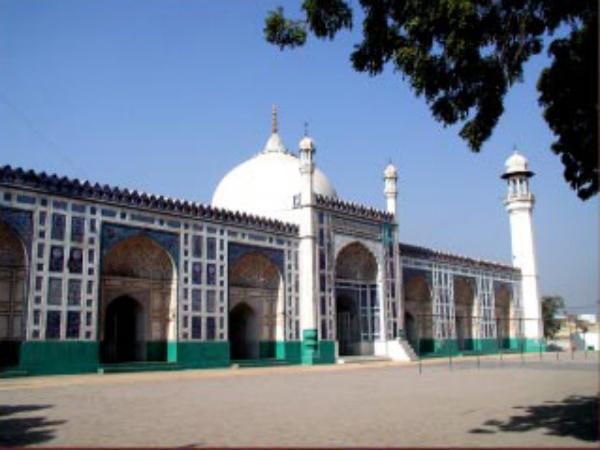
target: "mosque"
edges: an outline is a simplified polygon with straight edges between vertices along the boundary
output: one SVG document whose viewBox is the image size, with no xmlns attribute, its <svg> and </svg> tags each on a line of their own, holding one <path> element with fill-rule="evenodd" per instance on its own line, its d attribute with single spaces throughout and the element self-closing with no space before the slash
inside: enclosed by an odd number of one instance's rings
<svg viewBox="0 0 600 450">
<path fill-rule="evenodd" d="M 326 364 L 365 358 L 411 360 L 418 356 L 506 351 L 535 351 L 543 346 L 539 294 L 532 221 L 534 198 L 529 189 L 530 170 L 526 159 L 516 152 L 508 158 L 503 176 L 509 186 L 504 203 L 510 218 L 513 266 L 481 260 L 402 243 L 399 239 L 397 216 L 397 171 L 390 163 L 383 172 L 385 211 L 341 199 L 325 174 L 316 167 L 314 141 L 306 135 L 295 152 L 287 149 L 279 136 L 275 109 L 271 134 L 262 150 L 230 171 L 218 185 L 209 205 L 5 166 L 0 169 L 0 365 L 6 370 L 26 374 L 72 373 L 144 369 L 155 370 L 277 364 Z"/>
</svg>

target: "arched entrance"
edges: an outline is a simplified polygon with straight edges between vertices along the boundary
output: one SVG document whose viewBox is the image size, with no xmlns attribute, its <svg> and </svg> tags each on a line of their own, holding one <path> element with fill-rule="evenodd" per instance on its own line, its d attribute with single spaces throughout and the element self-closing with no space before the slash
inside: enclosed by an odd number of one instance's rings
<svg viewBox="0 0 600 450">
<path fill-rule="evenodd" d="M 253 309 L 245 303 L 239 303 L 229 312 L 229 337 L 231 348 L 231 359 L 235 360 L 242 359 L 254 359 L 258 358 L 258 354 L 259 344 L 257 340 L 259 333 L 257 317 Z"/>
<path fill-rule="evenodd" d="M 431 294 L 428 281 L 424 274 L 418 273 L 405 278 L 404 288 L 405 326 L 408 339 L 415 352 L 425 353 L 433 351 L 433 328 L 432 305 Z M 412 323 L 410 331 L 407 320 Z"/>
<path fill-rule="evenodd" d="M 231 359 L 275 358 L 275 342 L 284 338 L 283 279 L 278 268 L 269 258 L 257 251 L 252 251 L 237 259 L 229 270 L 229 334 Z"/>
<path fill-rule="evenodd" d="M 26 286 L 26 257 L 23 243 L 14 230 L 4 223 L 0 223 L 0 366 L 9 366 L 18 364 L 20 343 L 24 336 L 24 326 L 23 322 Z"/>
<path fill-rule="evenodd" d="M 139 235 L 121 241 L 112 247 L 103 258 L 102 267 L 102 295 L 100 320 L 101 344 L 101 358 L 103 362 L 146 361 L 167 361 L 167 344 L 169 340 L 176 340 L 176 279 L 175 266 L 168 252 L 147 236 Z"/>
<path fill-rule="evenodd" d="M 336 258 L 335 273 L 336 326 L 336 337 L 338 344 L 338 352 L 340 356 L 361 355 L 372 355 L 374 351 L 374 340 L 381 338 L 380 321 L 381 314 L 377 290 L 377 262 L 374 256 L 363 244 L 356 242 L 343 247 Z"/>
<path fill-rule="evenodd" d="M 474 346 L 473 334 L 475 310 L 474 309 L 474 290 L 472 285 L 467 278 L 456 276 L 454 280 L 455 315 L 456 333 L 459 351 L 473 350 Z"/>
<path fill-rule="evenodd" d="M 131 297 L 124 296 L 111 301 L 106 310 L 105 321 L 105 353 L 104 357 L 105 361 L 110 362 L 144 361 L 145 357 L 145 316 L 142 305 Z"/>
</svg>

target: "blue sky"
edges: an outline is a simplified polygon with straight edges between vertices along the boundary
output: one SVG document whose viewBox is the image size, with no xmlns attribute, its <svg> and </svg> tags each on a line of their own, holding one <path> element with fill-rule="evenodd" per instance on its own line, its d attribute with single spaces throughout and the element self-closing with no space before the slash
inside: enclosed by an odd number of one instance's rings
<svg viewBox="0 0 600 450">
<path fill-rule="evenodd" d="M 360 23 L 331 43 L 311 39 L 304 49 L 282 52 L 264 42 L 262 30 L 266 13 L 284 1 L 119 0 L 0 0 L 0 164 L 9 164 L 209 203 L 217 183 L 227 171 L 262 148 L 270 132 L 270 105 L 277 103 L 280 113 L 280 133 L 289 149 L 296 149 L 306 120 L 317 145 L 317 162 L 343 198 L 384 208 L 382 171 L 389 158 L 399 167 L 399 214 L 402 241 L 498 261 L 510 262 L 510 239 L 508 217 L 501 202 L 506 188 L 499 176 L 514 144 L 527 156 L 535 173 L 531 188 L 537 197 L 534 222 L 542 293 L 562 295 L 578 312 L 595 311 L 598 297 L 598 199 L 582 203 L 563 180 L 561 161 L 548 150 L 553 137 L 541 116 L 535 85 L 540 71 L 549 61 L 544 54 L 527 63 L 523 82 L 513 87 L 506 99 L 504 115 L 480 154 L 472 154 L 457 136 L 458 127 L 444 128 L 432 118 L 424 101 L 415 97 L 406 81 L 390 69 L 376 78 L 352 71 L 348 55 L 360 37 Z"/>
</svg>

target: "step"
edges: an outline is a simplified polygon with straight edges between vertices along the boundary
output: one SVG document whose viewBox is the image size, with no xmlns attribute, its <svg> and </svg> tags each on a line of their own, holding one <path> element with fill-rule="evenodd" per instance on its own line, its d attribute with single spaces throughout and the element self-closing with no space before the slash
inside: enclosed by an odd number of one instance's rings
<svg viewBox="0 0 600 450">
<path fill-rule="evenodd" d="M 162 362 L 158 361 L 156 362 L 142 362 L 122 363 L 104 364 L 98 369 L 98 373 L 103 373 L 105 374 L 116 373 L 145 372 L 152 371 L 165 371 L 182 370 L 184 367 L 176 363 L 168 362 Z"/>
<path fill-rule="evenodd" d="M 338 358 L 338 364 L 365 364 L 377 362 L 388 362 L 392 359 L 381 356 L 365 355 L 363 356 L 342 356 Z"/>
<path fill-rule="evenodd" d="M 231 362 L 233 367 L 243 368 L 256 367 L 263 367 L 284 366 L 291 365 L 290 361 L 267 358 L 269 359 L 255 359 L 233 360 Z"/>
<path fill-rule="evenodd" d="M 28 375 L 28 373 L 26 370 L 18 368 L 8 368 L 0 370 L 0 378 L 12 378 L 23 377 Z"/>
</svg>

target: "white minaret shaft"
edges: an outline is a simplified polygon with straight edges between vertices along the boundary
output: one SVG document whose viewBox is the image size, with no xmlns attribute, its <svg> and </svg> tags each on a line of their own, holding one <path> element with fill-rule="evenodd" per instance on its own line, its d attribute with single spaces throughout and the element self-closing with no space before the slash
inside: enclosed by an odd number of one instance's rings
<svg viewBox="0 0 600 450">
<path fill-rule="evenodd" d="M 384 171 L 384 193 L 386 200 L 386 206 L 387 212 L 393 214 L 397 223 L 397 216 L 396 218 L 397 208 L 397 198 L 398 194 L 397 187 L 397 169 L 390 163 L 386 167 Z"/>
<path fill-rule="evenodd" d="M 532 214 L 535 201 L 534 197 L 529 190 L 529 179 L 535 174 L 528 170 L 528 161 L 516 151 L 506 162 L 506 170 L 502 177 L 508 181 L 508 192 L 504 203 L 510 219 L 513 266 L 520 269 L 522 274 L 521 298 L 523 308 L 525 338 L 537 339 L 543 336 L 543 329 L 541 321 L 541 306 L 536 258 L 532 220 Z"/>
<path fill-rule="evenodd" d="M 311 342 L 316 344 L 317 336 L 316 311 L 316 288 L 315 284 L 316 274 L 316 253 L 315 242 L 314 201 L 313 177 L 315 168 L 313 157 L 315 152 L 314 142 L 308 137 L 304 137 L 300 143 L 301 198 L 300 205 L 301 209 L 299 229 L 300 239 L 299 257 L 300 269 L 300 326 L 304 343 L 303 348 L 303 362 L 312 363 L 312 350 Z"/>
</svg>

